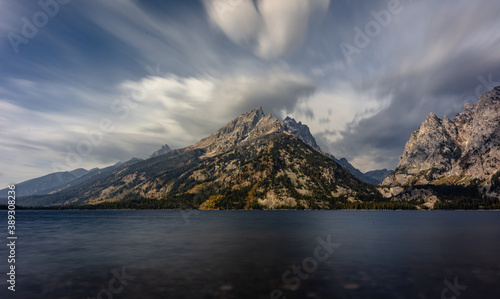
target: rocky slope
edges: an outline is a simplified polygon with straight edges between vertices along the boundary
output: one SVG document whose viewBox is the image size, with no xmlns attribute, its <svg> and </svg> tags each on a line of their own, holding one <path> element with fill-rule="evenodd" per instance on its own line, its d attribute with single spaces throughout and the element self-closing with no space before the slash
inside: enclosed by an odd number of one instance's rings
<svg viewBox="0 0 500 299">
<path fill-rule="evenodd" d="M 445 116 L 443 120 L 439 119 L 435 114 L 431 113 L 417 130 L 412 133 L 396 170 L 387 177 L 382 184 L 389 186 L 423 185 L 427 184 L 444 185 L 456 184 L 463 185 L 483 185 L 488 189 L 492 184 L 492 180 L 500 169 L 500 87 L 497 87 L 490 92 L 483 94 L 475 105 L 465 104 L 463 111 L 452 120 Z"/>
<path fill-rule="evenodd" d="M 319 153 L 305 144 L 295 136 L 281 132 L 273 132 L 244 142 L 224 153 L 204 160 L 199 163 L 192 170 L 181 177 L 182 184 L 175 183 L 169 191 L 174 194 L 184 191 L 200 194 L 206 193 L 210 199 L 201 206 L 207 208 L 248 208 L 257 205 L 272 209 L 281 208 L 317 208 L 326 209 L 333 208 L 336 203 L 361 199 L 368 200 L 378 199 L 377 191 L 373 187 L 361 182 L 335 162 Z"/>
<path fill-rule="evenodd" d="M 24 205 L 44 205 L 93 204 L 116 201 L 160 199 L 168 202 L 170 207 L 212 208 L 216 209 L 283 208 L 333 208 L 342 203 L 350 202 L 380 200 L 381 196 L 373 186 L 360 181 L 334 161 L 311 147 L 286 130 L 284 123 L 264 114 L 261 107 L 238 117 L 213 134 L 193 145 L 183 149 L 171 151 L 165 154 L 128 165 L 121 165 L 110 172 L 65 189 L 49 196 L 35 196 L 23 199 L 18 202 Z"/>
<path fill-rule="evenodd" d="M 265 116 L 265 115 L 261 107 L 241 115 L 213 134 L 203 139 L 197 143 L 184 149 L 187 151 L 198 149 L 204 150 L 204 157 L 214 156 L 235 147 L 244 142 L 271 133 L 284 131 L 284 124 L 271 117 L 271 115 Z"/>
</svg>

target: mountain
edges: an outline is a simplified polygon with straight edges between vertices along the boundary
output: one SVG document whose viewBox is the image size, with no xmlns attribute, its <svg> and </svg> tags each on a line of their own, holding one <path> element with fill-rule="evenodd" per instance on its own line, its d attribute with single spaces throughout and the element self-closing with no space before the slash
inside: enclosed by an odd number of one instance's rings
<svg viewBox="0 0 500 299">
<path fill-rule="evenodd" d="M 442 121 L 435 114 L 430 113 L 418 129 L 412 133 L 397 167 L 384 181 L 383 185 L 394 186 L 423 185 L 427 184 L 440 185 L 483 185 L 487 189 L 498 181 L 500 165 L 500 87 L 496 87 L 490 92 L 483 94 L 475 105 L 466 104 L 461 112 L 451 121 L 446 115 Z"/>
<path fill-rule="evenodd" d="M 389 173 L 391 171 L 383 170 L 376 170 L 371 172 L 371 174 L 363 173 L 358 169 L 348 162 L 348 160 L 344 158 L 338 159 L 334 156 L 327 153 L 323 153 L 338 163 L 343 167 L 348 170 L 357 178 L 364 182 L 376 185 L 382 182 Z M 311 133 L 308 126 L 299 121 L 297 124 L 296 120 L 288 116 L 282 121 L 285 125 L 285 130 L 289 132 L 294 135 L 313 148 L 320 152 L 322 152 L 315 139 Z"/>
<path fill-rule="evenodd" d="M 166 154 L 171 151 L 170 147 L 166 144 L 160 148 L 160 149 L 156 151 L 151 155 L 148 157 L 151 158 Z"/>
<path fill-rule="evenodd" d="M 129 200 L 147 202 L 169 208 L 244 209 L 261 208 L 272 209 L 287 208 L 326 209 L 338 207 L 349 202 L 381 200 L 380 194 L 373 186 L 360 181 L 337 163 L 316 150 L 286 130 L 284 123 L 264 114 L 261 107 L 241 115 L 216 132 L 193 145 L 128 165 L 121 165 L 105 173 L 51 195 L 35 196 L 19 199 L 19 205 L 42 205 L 93 204 L 108 202 L 130 202 Z"/>
<path fill-rule="evenodd" d="M 16 194 L 18 197 L 27 196 L 38 194 L 47 194 L 51 190 L 58 187 L 68 183 L 88 173 L 89 171 L 83 168 L 79 168 L 72 171 L 60 172 L 53 173 L 37 178 L 29 180 L 16 184 Z M 6 188 L 7 189 L 0 190 L 0 194 L 7 196 L 6 195 L 8 190 L 11 190 Z"/>
<path fill-rule="evenodd" d="M 308 126 L 301 123 L 300 120 L 297 124 L 296 120 L 287 116 L 283 121 L 285 125 L 286 130 L 294 135 L 310 146 L 318 151 L 322 151 L 321 150 L 312 134 L 311 134 Z"/>
<path fill-rule="evenodd" d="M 276 120 L 271 115 L 265 116 L 265 115 L 261 107 L 241 115 L 216 132 L 193 145 L 186 148 L 185 150 L 189 151 L 190 150 L 201 149 L 205 152 L 204 157 L 212 156 L 223 153 L 230 149 L 235 147 L 246 141 L 275 132 L 278 133 L 285 131 L 285 127 L 283 123 Z"/>
</svg>

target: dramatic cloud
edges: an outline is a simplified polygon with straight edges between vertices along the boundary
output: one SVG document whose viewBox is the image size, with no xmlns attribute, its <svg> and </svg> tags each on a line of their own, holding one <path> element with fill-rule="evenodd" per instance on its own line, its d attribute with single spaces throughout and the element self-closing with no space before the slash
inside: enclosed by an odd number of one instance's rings
<svg viewBox="0 0 500 299">
<path fill-rule="evenodd" d="M 311 21 L 320 19 L 328 9 L 330 0 L 259 0 L 256 4 L 251 0 L 206 0 L 205 3 L 207 12 L 212 22 L 217 26 L 234 42 L 243 47 L 251 49 L 255 54 L 263 58 L 273 58 L 290 53 L 297 49 L 304 41 L 308 32 L 308 28 Z"/>
<path fill-rule="evenodd" d="M 308 80 L 299 76 L 275 72 L 271 72 L 261 77 L 243 76 L 219 79 L 211 77 L 205 78 L 185 78 L 169 75 L 162 77 L 149 77 L 137 82 L 126 82 L 121 86 L 125 92 L 137 91 L 139 102 L 130 113 L 130 117 L 120 130 L 124 133 L 136 130 L 136 124 L 142 124 L 144 135 L 148 132 L 164 132 L 163 137 L 174 147 L 187 146 L 212 133 L 240 114 L 261 106 L 268 113 L 275 111 L 292 112 L 299 103 L 307 101 L 309 95 L 314 92 L 315 86 Z M 128 117 L 127 109 L 122 108 L 122 102 L 127 106 L 126 101 L 121 101 L 115 105 L 122 115 Z"/>
<path fill-rule="evenodd" d="M 370 44 L 358 55 L 353 55 L 353 61 L 341 63 L 337 58 L 333 63 L 314 69 L 316 75 L 329 77 L 330 82 L 348 81 L 354 92 L 349 94 L 342 88 L 329 97 L 341 111 L 348 112 L 338 118 L 329 116 L 331 127 L 327 127 L 326 122 L 317 123 L 313 128 L 321 144 L 334 155 L 347 158 L 356 166 L 365 171 L 380 167 L 394 168 L 412 131 L 416 130 L 429 113 L 433 112 L 442 118 L 445 114 L 452 117 L 461 110 L 466 102 L 475 102 L 479 95 L 500 84 L 500 54 L 494 50 L 500 47 L 500 35 L 496 29 L 500 24 L 498 17 L 500 5 L 493 1 L 482 1 L 471 3 L 460 0 L 456 6 L 426 2 L 402 3 L 402 10 L 380 34 L 372 38 Z M 367 12 L 368 20 L 353 23 L 361 28 L 374 18 Z M 386 7 L 374 3 L 371 9 L 376 12 Z M 311 100 L 315 107 L 325 107 L 327 97 L 321 104 Z M 345 78 L 335 78 L 336 72 L 342 72 Z M 363 108 L 371 112 L 358 117 Z M 349 105 L 358 103 L 358 109 Z M 342 100 L 338 94 L 344 94 Z"/>
<path fill-rule="evenodd" d="M 315 87 L 310 81 L 301 76 L 276 72 L 271 72 L 261 77 L 244 76 L 223 78 L 207 77 L 203 78 L 181 77 L 171 74 L 160 76 L 150 76 L 138 81 L 125 81 L 117 86 L 117 92 L 113 95 L 93 93 L 83 90 L 72 90 L 70 94 L 75 102 L 83 102 L 93 99 L 100 99 L 100 104 L 89 102 L 95 109 L 91 111 L 83 105 L 78 112 L 65 109 L 58 111 L 47 111 L 33 110 L 0 100 L 0 108 L 3 112 L 0 121 L 4 129 L 0 133 L 1 141 L 0 148 L 4 154 L 0 160 L 9 165 L 26 165 L 20 172 L 10 178 L 24 177 L 28 172 L 40 175 L 47 173 L 46 169 L 57 170 L 69 170 L 79 167 L 92 168 L 97 166 L 102 167 L 137 156 L 145 159 L 161 144 L 167 143 L 173 148 L 181 148 L 194 143 L 213 132 L 240 114 L 260 106 L 268 113 L 274 110 L 289 112 L 293 111 L 298 103 L 304 103 L 314 91 Z M 57 90 L 61 90 L 60 86 L 44 86 L 43 88 L 32 82 L 22 82 L 24 86 L 31 85 L 31 89 L 42 90 L 51 95 Z M 100 128 L 103 120 L 113 129 L 107 130 Z M 44 153 L 44 159 L 40 159 L 40 153 Z"/>
<path fill-rule="evenodd" d="M 0 160 L 2 184 L 17 182 L 52 172 L 54 163 L 70 169 L 101 167 L 135 157 L 145 157 L 165 143 L 174 148 L 186 146 L 213 132 L 238 115 L 259 106 L 279 117 L 290 115 L 309 125 L 322 148 L 338 157 L 346 157 L 357 167 L 364 171 L 380 168 L 394 168 L 412 131 L 417 129 L 428 113 L 452 116 L 461 110 L 465 102 L 475 102 L 477 96 L 500 84 L 500 4 L 497 0 L 417 1 L 339 1 L 315 0 L 268 0 L 104 1 L 69 1 L 30 37 L 15 50 L 7 37 L 9 33 L 23 35 L 24 18 L 31 22 L 34 14 L 42 9 L 37 1 L 5 1 L 0 4 L 0 32 L 4 37 L 0 42 Z M 68 153 L 82 151 L 93 139 L 92 149 L 78 161 L 68 160 Z M 110 120 L 113 130 L 99 133 L 103 120 Z M 346 57 L 342 44 L 357 46 L 356 50 Z"/>
</svg>

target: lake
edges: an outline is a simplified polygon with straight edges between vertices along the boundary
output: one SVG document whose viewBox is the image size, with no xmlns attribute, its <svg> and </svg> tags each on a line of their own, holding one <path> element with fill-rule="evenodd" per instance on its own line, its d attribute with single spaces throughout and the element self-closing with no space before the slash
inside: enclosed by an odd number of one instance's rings
<svg viewBox="0 0 500 299">
<path fill-rule="evenodd" d="M 16 274 L 16 293 L 7 291 L 6 274 L 2 280 L 0 294 L 2 298 L 283 298 L 454 298 L 500 298 L 500 211 L 464 211 L 165 211 L 103 210 L 97 211 L 17 211 Z M 7 247 L 1 246 L 2 272 L 6 272 Z"/>
</svg>

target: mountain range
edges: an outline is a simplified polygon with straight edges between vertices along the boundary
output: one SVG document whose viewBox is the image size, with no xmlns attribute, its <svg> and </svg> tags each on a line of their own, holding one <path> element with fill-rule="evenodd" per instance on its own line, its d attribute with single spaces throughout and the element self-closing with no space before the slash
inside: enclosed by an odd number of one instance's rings
<svg viewBox="0 0 500 299">
<path fill-rule="evenodd" d="M 382 199 L 374 186 L 359 180 L 333 160 L 292 134 L 284 123 L 264 114 L 262 107 L 241 115 L 216 132 L 193 145 L 132 163 L 114 166 L 98 173 L 77 184 L 71 184 L 63 190 L 52 194 L 28 196 L 18 200 L 21 205 L 45 205 L 92 204 L 107 202 L 124 201 L 128 199 L 160 199 L 168 201 L 169 207 L 178 207 L 182 206 L 221 209 L 266 208 L 333 208 L 338 204 L 365 200 L 372 201 Z"/>
<path fill-rule="evenodd" d="M 145 160 L 136 158 L 101 169 L 77 169 L 73 171 L 55 173 L 17 184 L 18 203 L 27 206 L 100 205 L 114 203 L 118 208 L 131 203 L 166 208 L 235 209 L 325 209 L 359 207 L 391 206 L 421 208 L 477 208 L 498 206 L 500 194 L 500 86 L 490 92 L 483 94 L 475 105 L 465 104 L 463 111 L 450 120 L 446 115 L 442 121 L 431 112 L 418 129 L 411 134 L 397 168 L 392 172 L 385 169 L 362 173 L 343 158 L 339 159 L 322 151 L 307 126 L 287 116 L 282 122 L 265 113 L 260 107 L 239 116 L 213 134 L 186 148 L 172 150 L 166 144 Z"/>
<path fill-rule="evenodd" d="M 51 194 L 85 181 L 103 173 L 108 173 L 110 170 L 124 164 L 119 162 L 114 165 L 103 170 L 98 168 L 88 170 L 81 168 L 66 172 L 59 172 L 50 174 L 37 178 L 33 179 L 17 184 L 18 192 L 18 196 L 25 196 Z M 338 159 L 329 153 L 324 153 L 338 163 L 343 167 L 348 170 L 357 178 L 365 182 L 375 185 L 381 183 L 386 176 L 391 172 L 385 169 L 372 171 L 364 173 L 354 167 L 344 158 Z M 300 122 L 296 122 L 294 118 L 286 117 L 283 121 L 284 129 L 297 137 L 316 150 L 323 153 L 319 147 L 314 137 L 311 133 L 308 126 Z M 148 158 L 153 158 L 172 152 L 168 144 L 164 144 L 158 150 L 151 154 Z M 125 163 L 125 165 L 132 164 L 142 160 L 137 158 L 133 158 Z M 0 193 L 6 194 L 7 189 L 3 189 Z"/>
</svg>

